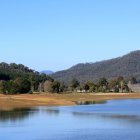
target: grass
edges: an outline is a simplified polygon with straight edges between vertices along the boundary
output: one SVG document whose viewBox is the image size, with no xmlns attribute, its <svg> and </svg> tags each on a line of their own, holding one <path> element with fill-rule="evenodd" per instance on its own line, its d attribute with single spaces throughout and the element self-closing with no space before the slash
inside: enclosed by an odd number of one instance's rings
<svg viewBox="0 0 140 140">
<path fill-rule="evenodd" d="M 89 94 L 91 93 L 85 94 L 78 94 L 74 93 L 72 94 L 26 94 L 12 95 L 8 95 L 0 94 L 0 110 L 9 110 L 15 108 L 29 107 L 38 106 L 69 106 L 76 105 L 76 103 L 74 102 L 81 101 L 95 101 L 108 100 L 125 99 L 140 99 L 140 93 L 101 93 L 93 94 L 95 93 Z"/>
</svg>

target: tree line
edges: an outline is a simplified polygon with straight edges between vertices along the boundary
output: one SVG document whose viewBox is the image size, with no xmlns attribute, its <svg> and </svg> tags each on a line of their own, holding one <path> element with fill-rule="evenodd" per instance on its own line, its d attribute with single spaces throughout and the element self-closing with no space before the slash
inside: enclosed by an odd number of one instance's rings
<svg viewBox="0 0 140 140">
<path fill-rule="evenodd" d="M 132 84 L 136 84 L 137 82 L 136 78 L 131 76 L 127 82 L 122 76 L 118 76 L 120 77 L 110 80 L 105 79 L 107 78 L 100 78 L 96 83 L 91 81 L 84 82 L 80 82 L 76 79 L 75 78 L 70 81 L 67 85 L 62 82 L 56 81 L 47 81 L 43 84 L 44 90 L 42 87 L 42 92 L 57 93 L 70 92 L 70 93 L 74 92 L 85 93 L 89 92 L 92 93 L 104 92 L 104 93 L 108 92 L 112 92 L 119 93 L 119 92 L 124 93 L 132 92 L 128 85 L 128 81 L 132 82 L 130 83 Z"/>
<path fill-rule="evenodd" d="M 122 77 L 121 76 L 117 78 L 110 80 L 105 79 L 107 78 L 100 78 L 96 83 L 92 81 L 82 82 L 81 82 L 76 79 L 75 78 L 70 80 L 67 84 L 63 82 L 57 81 L 45 74 L 40 74 L 39 72 L 32 70 L 25 66 L 21 64 L 17 64 L 13 63 L 9 64 L 5 63 L 0 63 L 0 93 L 8 94 L 25 93 L 44 92 L 54 93 L 58 93 L 69 92 L 69 93 L 74 92 L 131 92 L 131 90 L 128 86 L 128 82 Z M 128 80 L 133 84 L 137 82 L 136 79 L 137 78 L 132 77 Z"/>
<path fill-rule="evenodd" d="M 13 63 L 9 64 L 5 63 L 0 63 L 0 92 L 3 93 L 8 94 L 15 93 L 27 93 L 38 92 L 38 87 L 40 83 L 46 81 L 46 80 L 50 81 L 53 80 L 52 78 L 44 74 L 40 74 L 39 72 L 32 70 L 25 66 L 21 64 L 17 64 Z"/>
</svg>

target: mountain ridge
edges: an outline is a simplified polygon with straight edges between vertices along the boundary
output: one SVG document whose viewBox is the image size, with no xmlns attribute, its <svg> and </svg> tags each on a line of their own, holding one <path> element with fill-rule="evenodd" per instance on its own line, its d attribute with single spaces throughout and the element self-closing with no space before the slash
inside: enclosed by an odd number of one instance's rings
<svg viewBox="0 0 140 140">
<path fill-rule="evenodd" d="M 71 67 L 72 68 L 66 69 L 68 70 L 59 71 L 51 75 L 54 79 L 59 80 L 66 82 L 70 81 L 72 78 L 76 78 L 77 79 L 81 82 L 90 81 L 96 81 L 100 78 L 104 77 L 110 79 L 117 78 L 115 77 L 121 76 L 125 76 L 123 77 L 128 78 L 131 76 L 135 76 L 140 82 L 140 50 L 136 50 L 120 57 L 115 58 L 107 60 L 105 60 L 93 63 L 80 63 Z"/>
</svg>

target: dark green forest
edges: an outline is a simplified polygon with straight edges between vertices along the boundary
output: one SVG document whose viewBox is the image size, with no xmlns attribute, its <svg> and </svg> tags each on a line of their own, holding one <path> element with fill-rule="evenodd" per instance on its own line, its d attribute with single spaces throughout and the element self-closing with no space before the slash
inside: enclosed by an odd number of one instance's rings
<svg viewBox="0 0 140 140">
<path fill-rule="evenodd" d="M 17 64 L 13 63 L 9 64 L 5 63 L 0 63 L 0 92 L 3 93 L 7 93 L 5 94 L 12 93 L 31 93 L 37 91 L 38 91 L 38 89 L 39 83 L 40 83 L 47 80 L 51 81 L 54 80 L 50 77 L 44 74 L 40 74 L 40 73 L 30 69 L 27 67 L 21 64 Z"/>
</svg>

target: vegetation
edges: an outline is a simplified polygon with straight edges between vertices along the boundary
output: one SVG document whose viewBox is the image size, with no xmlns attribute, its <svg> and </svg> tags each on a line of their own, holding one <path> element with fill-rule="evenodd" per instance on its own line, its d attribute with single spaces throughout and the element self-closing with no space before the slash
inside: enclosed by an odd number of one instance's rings
<svg viewBox="0 0 140 140">
<path fill-rule="evenodd" d="M 110 80 L 116 78 L 114 77 L 123 76 L 127 81 L 129 78 L 129 77 L 133 76 L 138 80 L 136 81 L 140 82 L 140 62 L 139 64 L 140 56 L 140 51 L 136 51 L 124 56 L 114 59 L 93 63 L 80 64 L 76 65 L 71 68 L 70 69 L 58 72 L 55 73 L 51 75 L 54 79 L 62 81 L 64 81 L 67 85 L 72 78 L 76 78 L 78 81 L 83 82 L 92 81 L 97 82 L 99 78 L 105 77 Z"/>
<path fill-rule="evenodd" d="M 129 88 L 126 81 L 125 81 L 123 77 L 118 77 L 118 78 L 110 80 L 109 81 L 105 78 L 101 78 L 97 81 L 99 82 L 93 83 L 95 82 L 88 82 L 79 84 L 79 86 L 74 88 L 75 91 L 80 92 L 105 92 L 103 93 L 108 92 L 129 92 L 132 90 L 130 89 Z"/>
<path fill-rule="evenodd" d="M 0 63 L 0 92 L 3 93 L 7 94 L 18 93 L 26 93 L 31 92 L 38 91 L 38 87 L 41 82 L 48 80 L 52 80 L 52 78 L 44 74 L 40 74 L 37 72 L 33 70 L 32 70 L 25 66 L 21 64 L 18 64 L 18 65 L 14 63 L 9 64 L 5 63 Z"/>
<path fill-rule="evenodd" d="M 23 93 L 45 92 L 54 93 L 73 92 L 121 92 L 130 92 L 131 90 L 127 85 L 128 81 L 126 81 L 124 77 L 120 76 L 120 77 L 109 80 L 103 77 L 99 78 L 95 83 L 94 79 L 90 81 L 82 82 L 79 80 L 75 78 L 71 79 L 66 85 L 66 83 L 55 80 L 49 76 L 45 74 L 41 74 L 33 70 L 32 70 L 25 66 L 21 64 L 16 64 L 14 63 L 10 64 L 4 63 L 0 63 L 0 93 L 10 94 Z M 137 83 L 137 81 L 135 77 L 130 77 L 129 80 L 132 84 Z"/>
</svg>

